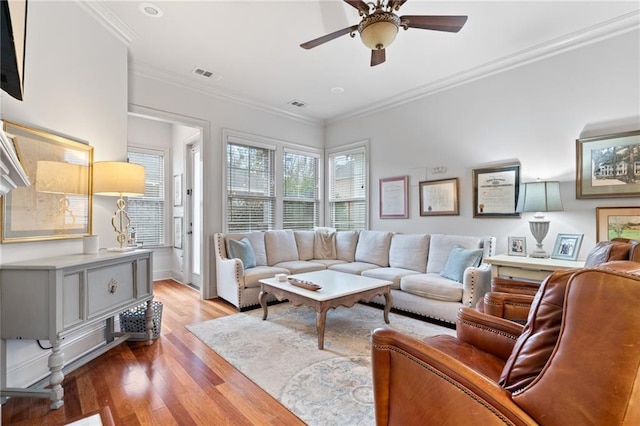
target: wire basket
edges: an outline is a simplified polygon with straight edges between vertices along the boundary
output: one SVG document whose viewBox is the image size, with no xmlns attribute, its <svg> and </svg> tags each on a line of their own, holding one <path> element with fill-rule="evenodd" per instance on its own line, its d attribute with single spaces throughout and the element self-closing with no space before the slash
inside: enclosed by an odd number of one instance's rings
<svg viewBox="0 0 640 426">
<path fill-rule="evenodd" d="M 127 333 L 146 333 L 146 312 L 147 304 L 145 303 L 126 311 L 124 311 L 119 314 L 120 326 L 121 331 Z M 161 328 L 162 311 L 163 305 L 161 302 L 155 301 L 152 304 L 153 317 L 152 338 L 156 339 L 160 336 Z M 146 340 L 146 338 L 134 338 L 129 339 L 132 340 Z"/>
</svg>

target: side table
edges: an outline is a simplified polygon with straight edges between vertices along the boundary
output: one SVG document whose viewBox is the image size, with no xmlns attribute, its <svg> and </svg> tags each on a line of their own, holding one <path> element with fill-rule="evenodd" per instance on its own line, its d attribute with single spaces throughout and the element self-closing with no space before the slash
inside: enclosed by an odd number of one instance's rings
<svg viewBox="0 0 640 426">
<path fill-rule="evenodd" d="M 501 254 L 486 258 L 482 261 L 491 265 L 491 272 L 492 278 L 499 277 L 532 281 L 541 282 L 554 271 L 564 269 L 574 269 L 584 267 L 584 261 L 572 261 L 547 258 L 546 259 L 526 257 L 512 256 Z"/>
</svg>

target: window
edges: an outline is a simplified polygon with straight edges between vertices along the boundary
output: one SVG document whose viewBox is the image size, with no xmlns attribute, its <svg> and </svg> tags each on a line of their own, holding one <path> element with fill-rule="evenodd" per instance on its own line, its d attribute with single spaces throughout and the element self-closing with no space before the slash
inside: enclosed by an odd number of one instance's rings
<svg viewBox="0 0 640 426">
<path fill-rule="evenodd" d="M 227 231 L 232 232 L 274 229 L 275 221 L 275 206 L 276 202 L 274 185 L 275 179 L 275 147 L 267 147 L 251 146 L 238 142 L 229 142 L 227 146 L 227 180 L 226 184 L 227 208 Z"/>
<path fill-rule="evenodd" d="M 141 242 L 146 246 L 161 246 L 165 244 L 165 179 L 164 166 L 165 156 L 163 151 L 144 150 L 130 147 L 128 154 L 129 162 L 145 166 L 145 194 L 141 197 L 129 197 L 127 203 L 127 209 L 130 219 L 130 227 L 135 229 L 137 242 Z"/>
<path fill-rule="evenodd" d="M 359 230 L 366 229 L 367 219 L 367 171 L 366 150 L 364 146 L 358 148 L 329 154 L 328 176 L 329 180 L 329 225 L 339 230 Z"/>
<path fill-rule="evenodd" d="M 319 224 L 319 210 L 320 206 L 319 191 L 319 157 L 308 154 L 289 151 L 285 149 L 283 157 L 283 229 L 312 229 Z"/>
</svg>

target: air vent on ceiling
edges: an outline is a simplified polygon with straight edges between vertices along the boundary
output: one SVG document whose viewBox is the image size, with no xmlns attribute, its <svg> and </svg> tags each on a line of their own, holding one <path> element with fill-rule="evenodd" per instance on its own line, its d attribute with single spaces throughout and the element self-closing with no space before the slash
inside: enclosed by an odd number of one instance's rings
<svg viewBox="0 0 640 426">
<path fill-rule="evenodd" d="M 289 101 L 288 104 L 299 108 L 305 108 L 309 105 L 301 101 L 297 100 L 294 99 L 294 100 Z"/>
<path fill-rule="evenodd" d="M 211 71 L 209 71 L 199 67 L 195 67 L 192 72 L 196 75 L 209 79 L 216 81 L 221 79 L 222 77 L 223 76 L 219 74 Z"/>
</svg>

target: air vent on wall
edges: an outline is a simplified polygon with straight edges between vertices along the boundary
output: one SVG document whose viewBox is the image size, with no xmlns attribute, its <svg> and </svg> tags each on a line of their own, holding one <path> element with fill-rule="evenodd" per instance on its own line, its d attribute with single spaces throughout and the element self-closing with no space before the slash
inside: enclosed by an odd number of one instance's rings
<svg viewBox="0 0 640 426">
<path fill-rule="evenodd" d="M 305 108 L 309 105 L 301 101 L 297 100 L 294 99 L 294 100 L 289 101 L 288 104 L 299 108 Z"/>
<path fill-rule="evenodd" d="M 222 75 L 216 73 L 211 71 L 209 71 L 199 67 L 195 67 L 192 72 L 196 75 L 212 80 L 216 81 L 221 79 Z"/>
</svg>

